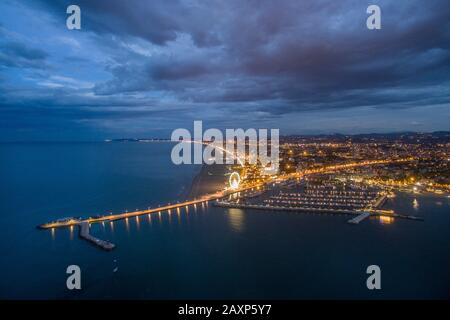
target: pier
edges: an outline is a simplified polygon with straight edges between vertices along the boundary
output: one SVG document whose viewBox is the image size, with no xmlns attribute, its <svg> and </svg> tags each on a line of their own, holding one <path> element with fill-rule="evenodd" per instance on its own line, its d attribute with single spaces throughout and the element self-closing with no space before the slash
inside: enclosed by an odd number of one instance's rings
<svg viewBox="0 0 450 320">
<path fill-rule="evenodd" d="M 292 211 L 296 212 L 319 213 L 344 214 L 347 215 L 357 215 L 356 217 L 348 221 L 349 223 L 356 224 L 360 222 L 370 216 L 382 216 L 395 218 L 399 218 L 411 220 L 421 221 L 425 220 L 421 217 L 408 215 L 396 214 L 391 211 L 387 210 L 372 209 L 358 210 L 327 208 L 300 207 L 288 206 L 260 205 L 256 204 L 240 203 L 225 201 L 215 201 L 214 206 L 229 208 L 247 209 L 251 209 L 273 211 Z M 357 222 L 349 222 L 352 220 Z"/>
<path fill-rule="evenodd" d="M 113 243 L 103 240 L 97 238 L 91 235 L 89 231 L 90 231 L 90 224 L 87 222 L 81 222 L 79 225 L 80 229 L 80 233 L 79 234 L 80 238 L 84 239 L 105 250 L 109 251 L 115 248 L 115 246 Z"/>
<path fill-rule="evenodd" d="M 348 223 L 353 224 L 358 224 L 362 221 L 370 216 L 370 213 L 366 212 L 364 212 L 359 215 L 349 220 L 348 219 Z"/>
<path fill-rule="evenodd" d="M 387 195 L 383 194 L 375 201 L 376 202 L 372 205 L 375 210 L 370 210 L 376 214 L 374 215 L 382 215 L 390 217 L 391 215 L 384 213 L 384 211 L 378 210 L 376 210 L 381 208 L 385 202 L 387 198 Z M 361 214 L 349 220 L 348 219 L 348 223 L 353 224 L 358 224 L 370 216 L 372 214 L 369 212 L 362 212 Z"/>
<path fill-rule="evenodd" d="M 387 197 L 388 196 L 384 194 L 378 199 L 377 199 L 373 206 L 373 207 L 377 209 L 377 208 L 381 208 L 384 204 L 386 201 Z"/>
<path fill-rule="evenodd" d="M 273 211 L 289 211 L 302 212 L 323 213 L 346 214 L 351 214 L 353 215 L 362 213 L 359 211 L 345 209 L 325 208 L 304 207 L 286 206 L 267 205 L 263 205 L 243 203 L 239 203 L 224 201 L 218 201 L 214 203 L 214 205 L 220 207 L 246 209 L 268 210 Z"/>
<path fill-rule="evenodd" d="M 69 218 L 57 220 L 52 222 L 42 224 L 37 227 L 40 229 L 48 229 L 64 227 L 68 227 L 77 225 L 81 225 L 83 223 L 97 223 L 109 221 L 114 221 L 128 218 L 143 215 L 162 212 L 189 206 L 195 206 L 198 204 L 206 203 L 211 200 L 219 199 L 229 194 L 230 193 L 217 193 L 197 200 L 193 200 L 149 209 L 145 210 L 140 210 L 128 212 L 91 217 L 84 219 Z"/>
</svg>

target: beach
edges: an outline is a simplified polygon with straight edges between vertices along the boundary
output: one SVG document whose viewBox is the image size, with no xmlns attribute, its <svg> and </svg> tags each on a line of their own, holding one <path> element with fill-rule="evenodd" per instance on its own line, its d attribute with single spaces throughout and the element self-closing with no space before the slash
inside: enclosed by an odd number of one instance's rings
<svg viewBox="0 0 450 320">
<path fill-rule="evenodd" d="M 201 196 L 207 194 L 216 192 L 218 190 L 222 190 L 226 186 L 228 179 L 228 174 L 230 169 L 230 165 L 220 164 L 210 164 L 212 165 L 203 164 L 199 173 L 195 177 L 192 182 L 191 188 L 187 194 L 187 199 L 193 199 Z"/>
</svg>

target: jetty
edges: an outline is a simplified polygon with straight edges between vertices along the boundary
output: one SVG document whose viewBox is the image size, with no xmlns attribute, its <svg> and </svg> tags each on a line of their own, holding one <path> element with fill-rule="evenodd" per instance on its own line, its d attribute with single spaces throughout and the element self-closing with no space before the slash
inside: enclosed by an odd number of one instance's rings
<svg viewBox="0 0 450 320">
<path fill-rule="evenodd" d="M 86 240 L 101 248 L 102 249 L 109 251 L 115 248 L 115 246 L 113 243 L 103 240 L 99 239 L 95 237 L 90 234 L 90 226 L 89 222 L 81 222 L 79 225 L 80 230 L 79 237 Z"/>
<path fill-rule="evenodd" d="M 348 219 L 348 223 L 353 224 L 358 224 L 362 221 L 370 216 L 370 213 L 366 212 L 364 212 L 359 215 L 349 220 Z"/>
<path fill-rule="evenodd" d="M 347 209 L 325 208 L 306 207 L 290 206 L 265 205 L 244 203 L 240 203 L 225 201 L 217 201 L 212 205 L 220 207 L 232 208 L 247 209 L 267 210 L 274 211 L 290 211 L 301 212 L 324 213 L 347 214 L 359 214 L 362 212 L 360 211 L 351 210 Z"/>
<path fill-rule="evenodd" d="M 387 196 L 388 195 L 384 194 L 376 200 L 373 206 L 373 207 L 377 209 L 382 207 L 386 201 L 387 200 Z"/>
<path fill-rule="evenodd" d="M 381 208 L 384 204 L 386 202 L 387 196 L 386 194 L 382 194 L 378 199 L 376 199 L 372 207 L 375 209 L 368 209 L 371 211 L 376 215 L 381 215 L 390 216 L 392 215 L 386 214 L 387 212 L 388 211 L 376 210 Z M 371 212 L 364 211 L 366 212 L 363 212 L 357 216 L 347 221 L 348 223 L 353 224 L 358 224 L 370 216 L 371 216 Z"/>
<path fill-rule="evenodd" d="M 339 214 L 350 215 L 358 215 L 347 222 L 353 224 L 357 224 L 370 216 L 382 216 L 412 220 L 421 221 L 425 220 L 421 217 L 409 215 L 396 214 L 392 211 L 388 210 L 373 209 L 355 210 L 346 209 L 326 208 L 303 207 L 289 206 L 264 205 L 244 203 L 240 203 L 228 201 L 216 201 L 213 205 L 215 206 L 229 208 L 250 209 L 274 211 L 291 211 L 295 212 Z"/>
</svg>

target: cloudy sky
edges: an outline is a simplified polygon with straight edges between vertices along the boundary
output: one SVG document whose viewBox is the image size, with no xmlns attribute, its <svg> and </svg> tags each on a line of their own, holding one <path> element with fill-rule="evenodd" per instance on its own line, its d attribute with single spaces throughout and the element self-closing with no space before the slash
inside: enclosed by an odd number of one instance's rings
<svg viewBox="0 0 450 320">
<path fill-rule="evenodd" d="M 446 0 L 368 1 L 360 0 L 157 0 L 15 1 L 1 0 L 0 5 L 0 140 L 91 140 L 122 137 L 168 137 L 173 129 L 181 127 L 191 128 L 194 120 L 203 120 L 205 127 L 230 128 L 280 128 L 282 134 L 342 133 L 450 130 L 450 2 Z M 380 5 L 382 12 L 382 30 L 368 30 L 366 26 L 367 8 L 371 4 Z M 81 30 L 67 30 L 66 25 L 66 8 L 71 3 L 81 7 Z"/>
</svg>

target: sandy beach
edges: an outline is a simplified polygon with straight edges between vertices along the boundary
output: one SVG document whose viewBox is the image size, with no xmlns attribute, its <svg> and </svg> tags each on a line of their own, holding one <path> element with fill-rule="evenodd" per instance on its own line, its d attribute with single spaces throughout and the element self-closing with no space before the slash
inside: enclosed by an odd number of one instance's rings
<svg viewBox="0 0 450 320">
<path fill-rule="evenodd" d="M 228 179 L 229 165 L 221 164 L 216 164 L 208 165 L 204 164 L 199 172 L 193 180 L 190 190 L 187 194 L 186 198 L 191 199 L 210 193 L 213 193 L 224 188 L 226 186 Z"/>
</svg>

